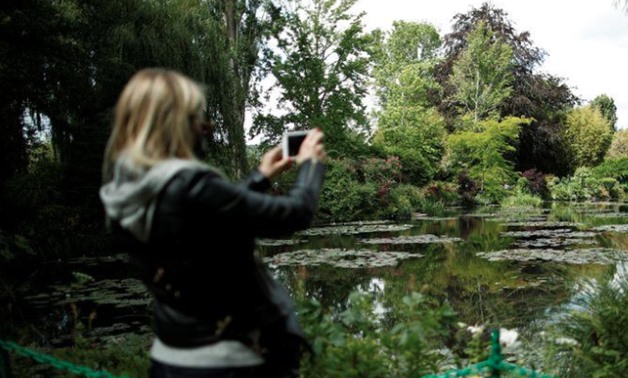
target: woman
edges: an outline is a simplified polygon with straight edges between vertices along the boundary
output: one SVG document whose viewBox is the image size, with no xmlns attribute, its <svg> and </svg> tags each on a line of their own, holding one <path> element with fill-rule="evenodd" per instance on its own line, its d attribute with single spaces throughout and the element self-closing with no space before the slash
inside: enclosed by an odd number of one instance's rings
<svg viewBox="0 0 628 378">
<path fill-rule="evenodd" d="M 197 159 L 194 151 L 202 136 L 205 98 L 199 85 L 180 73 L 159 69 L 143 69 L 133 76 L 124 89 L 116 105 L 114 126 L 105 153 L 103 172 L 105 182 L 100 191 L 108 222 L 138 268 L 142 279 L 154 297 L 154 328 L 156 336 L 151 351 L 151 377 L 288 377 L 297 375 L 300 352 L 307 345 L 293 312 L 292 302 L 286 291 L 271 278 L 255 254 L 255 238 L 284 236 L 308 227 L 314 215 L 323 178 L 325 152 L 322 142 L 323 133 L 317 129 L 310 131 L 294 160 L 282 156 L 281 147 L 275 147 L 263 156 L 258 169 L 239 185 L 229 182 L 217 171 Z M 290 191 L 284 196 L 265 194 L 271 179 L 288 168 L 293 160 L 299 168 L 298 176 Z"/>
</svg>

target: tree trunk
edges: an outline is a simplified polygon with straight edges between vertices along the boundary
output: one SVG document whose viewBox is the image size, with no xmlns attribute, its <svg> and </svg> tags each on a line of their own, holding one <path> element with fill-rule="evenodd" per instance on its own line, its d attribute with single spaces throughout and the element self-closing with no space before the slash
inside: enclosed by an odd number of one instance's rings
<svg viewBox="0 0 628 378">
<path fill-rule="evenodd" d="M 27 158 L 25 137 L 23 133 L 22 109 L 19 100 L 14 99 L 4 99 L 0 105 L 0 196 L 2 195 L 3 189 L 7 181 L 17 173 L 25 171 L 27 167 Z"/>
</svg>

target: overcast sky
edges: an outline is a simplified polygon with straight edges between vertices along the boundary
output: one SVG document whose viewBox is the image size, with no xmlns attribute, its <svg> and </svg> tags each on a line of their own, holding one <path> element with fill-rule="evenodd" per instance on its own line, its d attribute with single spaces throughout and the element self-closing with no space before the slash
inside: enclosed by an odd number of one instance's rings
<svg viewBox="0 0 628 378">
<path fill-rule="evenodd" d="M 614 5 L 613 0 L 494 0 L 490 3 L 508 13 L 507 17 L 513 24 L 517 32 L 529 31 L 534 45 L 546 51 L 548 55 L 539 70 L 562 78 L 572 88 L 572 92 L 586 101 L 590 101 L 598 95 L 605 94 L 613 98 L 617 107 L 618 128 L 628 128 L 628 12 Z M 442 36 L 449 32 L 455 15 L 481 6 L 484 0 L 440 0 L 436 1 L 414 0 L 359 0 L 353 11 L 365 11 L 366 15 L 364 19 L 367 29 L 379 28 L 389 30 L 394 20 L 429 22 L 437 28 Z"/>
</svg>

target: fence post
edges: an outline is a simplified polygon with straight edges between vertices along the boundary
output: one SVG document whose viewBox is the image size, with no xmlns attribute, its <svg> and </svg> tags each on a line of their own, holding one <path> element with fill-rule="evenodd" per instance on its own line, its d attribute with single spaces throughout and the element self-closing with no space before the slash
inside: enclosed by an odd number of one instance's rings
<svg viewBox="0 0 628 378">
<path fill-rule="evenodd" d="M 9 356 L 7 352 L 7 351 L 0 347 L 0 378 L 9 378 L 11 377 Z"/>
<path fill-rule="evenodd" d="M 502 360 L 501 347 L 499 339 L 500 339 L 500 334 L 499 329 L 494 329 L 491 335 L 491 351 L 490 360 L 491 378 L 498 378 L 501 376 L 499 366 Z"/>
<path fill-rule="evenodd" d="M 10 356 L 7 350 L 0 344 L 0 378 L 10 378 L 11 376 Z M 6 322 L 4 320 L 5 315 L 1 309 L 0 311 L 0 341 L 4 337 L 7 332 Z"/>
</svg>

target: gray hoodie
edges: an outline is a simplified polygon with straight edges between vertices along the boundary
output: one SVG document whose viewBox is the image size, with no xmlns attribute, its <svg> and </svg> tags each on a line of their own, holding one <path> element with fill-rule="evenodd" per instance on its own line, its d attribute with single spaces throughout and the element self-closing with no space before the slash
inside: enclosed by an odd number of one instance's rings
<svg viewBox="0 0 628 378">
<path fill-rule="evenodd" d="M 113 178 L 110 182 L 106 183 L 100 188 L 99 195 L 105 209 L 108 224 L 113 221 L 118 223 L 121 227 L 129 232 L 142 242 L 146 242 L 149 238 L 158 195 L 167 183 L 182 169 L 191 169 L 212 171 L 211 167 L 199 161 L 194 160 L 174 159 L 165 160 L 147 169 L 133 164 L 128 158 L 123 155 L 115 161 Z"/>
</svg>

